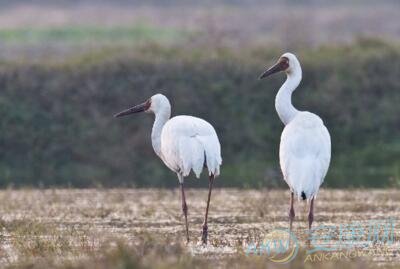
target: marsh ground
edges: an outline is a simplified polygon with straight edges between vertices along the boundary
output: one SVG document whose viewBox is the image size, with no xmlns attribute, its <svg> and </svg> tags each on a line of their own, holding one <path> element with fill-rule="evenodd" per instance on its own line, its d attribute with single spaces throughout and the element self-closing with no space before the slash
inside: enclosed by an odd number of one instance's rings
<svg viewBox="0 0 400 269">
<path fill-rule="evenodd" d="M 363 257 L 349 258 L 320 262 L 316 260 L 303 262 L 307 257 L 306 231 L 307 212 L 306 203 L 296 203 L 296 221 L 294 225 L 294 232 L 300 244 L 299 254 L 290 264 L 279 265 L 269 262 L 268 255 L 246 255 L 246 248 L 253 242 L 261 242 L 276 228 L 287 228 L 288 191 L 279 190 L 252 190 L 216 189 L 213 193 L 210 210 L 209 229 L 209 246 L 205 247 L 199 244 L 207 191 L 191 189 L 187 190 L 191 244 L 184 244 L 184 229 L 181 214 L 179 190 L 137 189 L 59 189 L 35 190 L 4 190 L 0 192 L 1 235 L 0 251 L 2 267 L 32 268 L 51 267 L 74 268 L 180 268 L 195 267 L 199 268 L 230 267 L 267 268 L 301 266 L 331 268 L 339 261 L 352 269 L 367 266 L 393 267 L 400 261 L 398 237 L 400 233 L 399 226 L 396 222 L 399 217 L 400 192 L 396 190 L 324 190 L 320 192 L 316 204 L 316 216 L 314 226 L 329 225 L 335 227 L 326 246 L 339 245 L 342 231 L 347 231 L 347 239 L 351 238 L 349 225 L 358 224 L 360 237 L 354 245 L 355 249 L 369 253 Z M 370 242 L 366 233 L 370 228 L 371 220 L 381 224 L 378 233 L 381 240 L 385 232 L 383 228 L 393 224 L 394 244 L 383 244 L 379 241 Z M 326 235 L 326 230 L 320 229 L 317 233 Z M 360 241 L 367 245 L 359 246 Z M 321 241 L 314 241 L 320 246 Z"/>
</svg>

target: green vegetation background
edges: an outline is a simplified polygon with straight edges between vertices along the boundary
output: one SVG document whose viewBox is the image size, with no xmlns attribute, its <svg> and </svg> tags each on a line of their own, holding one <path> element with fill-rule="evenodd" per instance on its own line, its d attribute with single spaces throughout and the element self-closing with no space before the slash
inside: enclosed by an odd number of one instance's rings
<svg viewBox="0 0 400 269">
<path fill-rule="evenodd" d="M 223 162 L 222 173 L 216 185 L 241 187 L 284 186 L 279 170 L 278 153 L 280 134 L 283 128 L 274 109 L 274 99 L 278 89 L 285 78 L 283 74 L 261 81 L 257 80 L 258 75 L 284 51 L 271 47 L 253 47 L 237 49 L 201 47 L 186 49 L 182 46 L 163 47 L 146 45 L 130 49 L 107 49 L 89 53 L 60 63 L 42 62 L 0 62 L 0 186 L 141 186 L 174 187 L 177 183 L 175 175 L 165 167 L 152 151 L 150 136 L 153 116 L 146 114 L 117 119 L 111 117 L 114 113 L 138 103 L 159 92 L 169 97 L 173 107 L 173 115 L 188 114 L 207 119 L 216 129 L 222 145 Z M 296 50 L 303 66 L 303 80 L 292 101 L 299 109 L 315 112 L 322 117 L 332 136 L 332 163 L 324 185 L 330 187 L 344 187 L 353 186 L 380 187 L 395 186 L 400 183 L 400 47 L 379 41 L 365 40 L 350 45 Z M 189 186 L 206 186 L 206 180 L 189 180 Z"/>
</svg>

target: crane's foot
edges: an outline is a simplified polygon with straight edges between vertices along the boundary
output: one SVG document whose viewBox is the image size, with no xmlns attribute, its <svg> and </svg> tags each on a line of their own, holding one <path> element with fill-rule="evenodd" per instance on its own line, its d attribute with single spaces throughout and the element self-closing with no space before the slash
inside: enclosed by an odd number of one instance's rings
<svg viewBox="0 0 400 269">
<path fill-rule="evenodd" d="M 207 224 L 205 224 L 203 225 L 202 236 L 202 242 L 203 244 L 207 244 L 208 231 L 208 227 Z"/>
</svg>

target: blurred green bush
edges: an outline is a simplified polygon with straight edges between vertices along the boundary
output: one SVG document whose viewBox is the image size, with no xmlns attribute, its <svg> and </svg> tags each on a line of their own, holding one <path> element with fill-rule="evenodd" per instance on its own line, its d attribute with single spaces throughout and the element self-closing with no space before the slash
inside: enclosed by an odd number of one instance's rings
<svg viewBox="0 0 400 269">
<path fill-rule="evenodd" d="M 133 50 L 99 51 L 60 63 L 0 63 L 0 186 L 74 186 L 78 187 L 97 186 L 143 186 L 174 187 L 177 183 L 175 175 L 165 167 L 152 151 L 150 140 L 152 115 L 139 115 L 118 119 L 111 117 L 114 113 L 144 100 L 157 92 L 167 94 L 173 106 L 173 115 L 188 114 L 204 118 L 216 127 L 222 145 L 224 162 L 217 186 L 254 187 L 269 187 L 284 186 L 279 170 L 278 153 L 280 134 L 283 128 L 274 109 L 274 98 L 284 78 L 283 74 L 264 81 L 257 81 L 258 75 L 284 52 L 274 48 L 252 48 L 230 49 L 159 47 L 150 45 Z M 325 185 L 331 187 L 359 186 L 372 187 L 384 187 L 400 185 L 400 47 L 375 40 L 363 40 L 351 45 L 296 51 L 303 65 L 303 80 L 292 100 L 299 109 L 315 112 L 323 118 L 332 136 L 332 161 Z M 189 186 L 206 186 L 206 180 L 193 181 Z"/>
</svg>

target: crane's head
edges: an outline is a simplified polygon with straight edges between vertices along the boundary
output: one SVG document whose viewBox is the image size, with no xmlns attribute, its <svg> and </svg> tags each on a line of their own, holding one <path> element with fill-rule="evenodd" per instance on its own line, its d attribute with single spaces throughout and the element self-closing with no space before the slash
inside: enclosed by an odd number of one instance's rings
<svg viewBox="0 0 400 269">
<path fill-rule="evenodd" d="M 260 79 L 266 78 L 267 77 L 273 74 L 278 72 L 285 71 L 288 75 L 297 71 L 301 71 L 300 63 L 299 62 L 297 58 L 294 54 L 287 52 L 282 55 L 275 64 L 264 72 L 259 78 Z"/>
<path fill-rule="evenodd" d="M 114 115 L 114 117 L 120 117 L 135 113 L 144 112 L 152 112 L 156 114 L 160 112 L 166 112 L 170 113 L 170 104 L 168 98 L 161 94 L 156 94 L 144 102 L 140 104 L 127 109 L 120 112 Z"/>
</svg>

